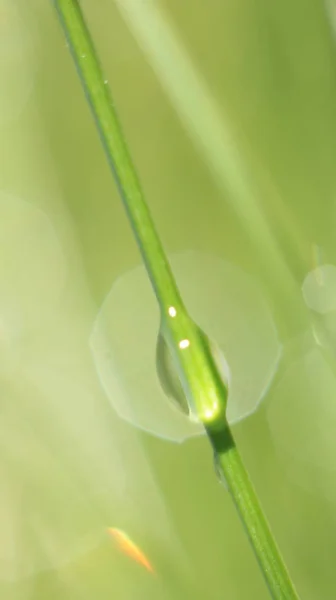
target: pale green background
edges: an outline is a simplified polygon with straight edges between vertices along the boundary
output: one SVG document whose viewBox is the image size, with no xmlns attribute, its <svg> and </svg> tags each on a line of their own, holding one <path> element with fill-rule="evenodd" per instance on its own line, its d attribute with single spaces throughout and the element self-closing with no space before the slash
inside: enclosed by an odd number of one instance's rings
<svg viewBox="0 0 336 600">
<path fill-rule="evenodd" d="M 165 0 L 164 6 L 217 101 L 244 134 L 246 155 L 270 174 L 296 238 L 286 232 L 260 176 L 260 200 L 299 288 L 307 271 L 313 267 L 313 243 L 321 246 L 325 262 L 335 262 L 336 138 L 336 44 L 322 3 L 306 0 L 282 1 Z M 153 501 L 153 490 L 141 491 L 141 504 L 135 518 L 124 509 L 119 519 L 117 500 L 108 526 L 124 527 L 153 560 L 158 576 L 154 577 L 118 553 L 109 539 L 67 566 L 40 575 L 21 585 L 0 585 L 2 599 L 30 598 L 34 600 L 132 598 L 260 600 L 269 597 L 228 494 L 218 483 L 213 472 L 211 451 L 204 437 L 177 446 L 140 433 L 136 443 L 145 450 L 144 460 L 127 455 L 125 478 L 141 483 L 141 467 L 152 470 L 151 481 L 158 499 Z M 79 246 L 88 285 L 98 308 L 117 276 L 139 263 L 139 255 L 50 1 L 19 1 L 22 18 L 33 39 L 34 53 L 24 68 L 35 73 L 35 87 L 19 118 L 1 129 L 0 188 L 46 208 L 62 230 L 64 204 Z M 240 266 L 257 278 L 267 296 L 283 343 L 303 333 L 301 313 L 292 310 L 286 292 L 279 298 L 239 222 L 180 124 L 155 77 L 117 11 L 112 0 L 86 0 L 82 3 L 101 56 L 130 148 L 159 231 L 169 253 L 191 248 L 216 254 Z M 303 386 L 295 383 L 295 374 L 283 391 L 303 408 L 287 437 L 289 444 L 297 437 L 310 447 L 309 460 L 299 462 L 296 472 L 290 445 L 285 461 L 267 422 L 268 407 L 282 399 L 272 388 L 257 414 L 234 428 L 234 434 L 291 573 L 302 598 L 332 600 L 336 595 L 335 556 L 336 552 L 335 481 L 336 435 L 323 455 L 314 462 L 314 450 L 330 421 L 327 414 L 315 432 Z M 174 536 L 167 543 L 167 532 L 160 538 L 163 511 L 150 509 L 154 502 L 165 502 Z M 120 438 L 135 437 L 130 426 L 111 418 Z M 129 511 L 137 502 L 137 486 L 133 487 Z M 292 421 L 290 413 L 283 425 L 283 440 Z M 3 84 L 1 94 L 22 92 Z M 307 421 L 310 439 L 300 434 Z M 329 390 L 330 403 L 336 398 Z"/>
</svg>

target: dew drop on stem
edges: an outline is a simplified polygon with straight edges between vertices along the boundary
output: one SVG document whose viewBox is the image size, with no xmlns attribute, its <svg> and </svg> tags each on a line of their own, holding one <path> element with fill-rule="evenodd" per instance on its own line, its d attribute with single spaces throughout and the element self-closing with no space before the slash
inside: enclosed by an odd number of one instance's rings
<svg viewBox="0 0 336 600">
<path fill-rule="evenodd" d="M 181 383 L 175 368 L 171 354 L 167 344 L 161 332 L 159 332 L 156 348 L 156 367 L 160 383 L 167 398 L 173 402 L 174 406 L 187 416 L 190 416 L 190 409 Z"/>
<path fill-rule="evenodd" d="M 179 442 L 204 433 L 204 426 L 187 416 L 189 408 L 181 390 L 181 385 L 172 369 L 172 361 L 158 333 L 160 329 L 160 311 L 144 266 L 140 265 L 121 276 L 114 282 L 95 320 L 90 339 L 90 347 L 99 380 L 112 406 L 121 418 L 136 427 L 153 435 L 170 441 Z M 270 312 L 254 279 L 235 265 L 213 255 L 194 251 L 187 251 L 168 257 L 180 291 L 189 314 L 212 343 L 216 341 L 212 348 L 220 372 L 225 375 L 226 362 L 230 368 L 230 380 L 227 410 L 227 418 L 230 425 L 254 413 L 269 387 L 277 368 L 282 349 Z"/>
</svg>

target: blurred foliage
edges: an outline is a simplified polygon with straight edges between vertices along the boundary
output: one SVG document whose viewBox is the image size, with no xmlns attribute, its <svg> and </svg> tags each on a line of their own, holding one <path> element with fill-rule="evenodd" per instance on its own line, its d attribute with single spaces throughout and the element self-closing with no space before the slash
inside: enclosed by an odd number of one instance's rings
<svg viewBox="0 0 336 600">
<path fill-rule="evenodd" d="M 193 249 L 216 254 L 252 274 L 268 301 L 284 346 L 284 358 L 274 384 L 257 413 L 234 428 L 236 439 L 298 590 L 304 600 L 334 599 L 336 583 L 335 459 L 336 437 L 332 437 L 334 375 L 327 365 L 304 359 L 312 342 L 300 314 L 291 310 L 291 298 L 275 295 L 256 250 L 186 134 L 153 73 L 111 0 L 82 2 L 108 77 L 118 110 L 152 212 L 168 253 Z M 313 244 L 322 247 L 324 262 L 335 263 L 336 184 L 334 158 L 336 154 L 336 43 L 325 5 L 309 0 L 275 3 L 260 0 L 225 3 L 215 0 L 165 0 L 162 5 L 218 102 L 242 134 L 241 151 L 256 176 L 262 207 L 299 288 L 307 272 L 314 267 Z M 96 381 L 90 391 L 106 416 L 106 426 L 120 459 L 126 484 L 111 471 L 111 503 L 105 494 L 102 518 L 110 519 L 106 526 L 122 527 L 153 559 L 155 578 L 118 552 L 108 536 L 60 565 L 50 558 L 50 569 L 19 583 L 0 582 L 0 596 L 5 600 L 43 599 L 142 598 L 266 600 L 267 592 L 231 501 L 214 474 L 211 450 L 202 436 L 177 446 L 137 431 L 111 414 Z M 20 114 L 1 124 L 1 189 L 43 209 L 54 223 L 71 267 L 71 286 L 77 286 L 68 324 L 81 309 L 81 294 L 87 294 L 90 307 L 87 328 L 117 277 L 141 262 L 52 6 L 43 0 L 0 1 L 4 22 L 10 33 L 11 6 L 17 6 L 25 36 L 31 39 L 29 61 L 22 62 L 23 81 L 34 81 Z M 54 454 L 61 453 L 65 471 L 71 462 L 71 436 L 64 450 L 61 434 L 55 441 Z M 73 416 L 81 423 L 81 396 L 78 391 Z M 3 83 L 1 95 L 16 94 L 25 92 Z M 94 435 L 89 427 L 81 442 L 89 448 Z M 88 482 L 96 468 L 87 462 Z M 321 444 L 329 427 L 328 444 Z M 73 392 L 66 397 L 69 404 L 74 401 Z"/>
</svg>

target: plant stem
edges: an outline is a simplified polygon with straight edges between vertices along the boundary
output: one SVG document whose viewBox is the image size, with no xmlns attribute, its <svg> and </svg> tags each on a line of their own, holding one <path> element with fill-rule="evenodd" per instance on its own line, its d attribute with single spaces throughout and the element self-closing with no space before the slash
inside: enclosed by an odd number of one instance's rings
<svg viewBox="0 0 336 600">
<path fill-rule="evenodd" d="M 169 297 L 172 305 L 180 304 L 181 300 L 161 244 L 157 234 L 144 198 L 143 193 L 124 138 L 114 106 L 107 80 L 104 76 L 89 32 L 83 17 L 79 2 L 72 0 L 54 0 L 55 5 L 71 50 L 79 75 L 98 127 L 108 160 L 116 178 L 121 195 L 155 292 L 161 304 Z M 165 293 L 164 299 L 162 295 L 162 289 Z"/>
<path fill-rule="evenodd" d="M 150 214 L 115 111 L 107 82 L 104 76 L 88 29 L 85 23 L 78 0 L 53 0 L 70 47 L 84 89 L 97 124 L 106 154 L 118 184 L 121 195 L 161 310 L 161 326 L 189 403 L 203 424 L 218 457 L 221 468 L 273 598 L 277 600 L 296 600 L 298 597 L 291 582 L 251 483 L 241 460 L 226 419 L 227 390 L 216 367 L 207 339 L 187 313 Z"/>
<path fill-rule="evenodd" d="M 273 598 L 279 600 L 297 599 L 298 597 L 283 561 L 257 497 L 254 488 L 240 456 L 230 429 L 228 427 L 223 429 L 218 433 L 212 434 L 208 432 L 216 454 L 217 466 L 231 495 L 255 554 L 266 582 Z"/>
</svg>

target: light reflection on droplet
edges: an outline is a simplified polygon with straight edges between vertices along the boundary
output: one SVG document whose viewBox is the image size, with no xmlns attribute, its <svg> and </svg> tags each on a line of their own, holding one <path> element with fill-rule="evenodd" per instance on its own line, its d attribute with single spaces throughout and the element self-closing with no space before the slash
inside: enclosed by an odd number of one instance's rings
<svg viewBox="0 0 336 600">
<path fill-rule="evenodd" d="M 176 307 L 171 306 L 170 308 L 169 306 L 168 313 L 172 318 L 176 317 L 177 312 L 175 308 Z"/>
<path fill-rule="evenodd" d="M 160 332 L 158 336 L 156 352 L 156 368 L 159 381 L 162 388 L 168 399 L 173 403 L 174 407 L 193 420 L 194 416 L 190 409 L 188 402 L 179 377 L 177 373 L 172 355 L 166 342 L 164 337 Z"/>
<path fill-rule="evenodd" d="M 272 380 L 282 350 L 271 317 L 254 281 L 237 267 L 215 256 L 190 251 L 182 254 L 170 256 L 170 261 L 183 298 L 191 316 L 209 338 L 215 340 L 230 368 L 230 386 L 227 415 L 231 424 L 254 412 Z M 160 384 L 156 370 L 156 348 L 160 322 L 159 310 L 144 267 L 139 266 L 118 279 L 112 287 L 97 317 L 90 342 L 95 364 L 103 387 L 119 416 L 137 427 L 162 438 L 179 442 L 189 437 L 203 433 L 203 426 L 189 420 L 170 405 Z M 224 358 L 217 358 L 220 363 Z"/>
<path fill-rule="evenodd" d="M 33 88 L 36 69 L 36 60 L 31 29 L 26 22 L 26 16 L 22 11 L 24 3 L 20 6 L 13 0 L 0 0 L 0 77 L 2 84 L 2 92 L 0 96 L 0 126 L 4 125 L 18 117 L 26 104 Z"/>
<path fill-rule="evenodd" d="M 179 344 L 178 343 L 180 349 L 185 349 L 189 347 L 190 345 L 190 341 L 188 339 L 184 339 L 180 341 Z"/>
</svg>

